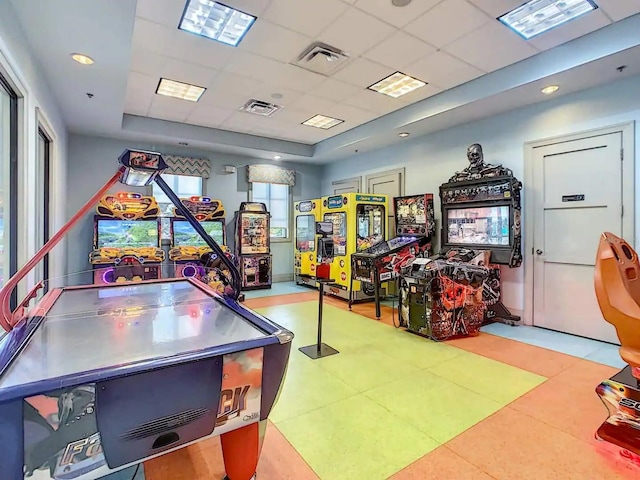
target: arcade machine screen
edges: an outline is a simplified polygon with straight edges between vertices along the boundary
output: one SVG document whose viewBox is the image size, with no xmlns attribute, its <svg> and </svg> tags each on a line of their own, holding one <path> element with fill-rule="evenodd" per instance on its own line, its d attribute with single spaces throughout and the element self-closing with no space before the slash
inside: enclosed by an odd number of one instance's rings
<svg viewBox="0 0 640 480">
<path fill-rule="evenodd" d="M 357 206 L 357 247 L 356 251 L 360 252 L 378 244 L 384 242 L 385 218 L 385 208 L 380 205 L 375 205 L 361 204 Z"/>
<path fill-rule="evenodd" d="M 506 205 L 487 207 L 471 207 L 459 209 L 448 209 L 446 218 L 447 238 L 447 244 L 474 245 L 492 245 L 509 246 L 511 242 L 510 227 L 510 206 Z"/>
<path fill-rule="evenodd" d="M 315 251 L 315 222 L 316 224 L 315 215 L 300 215 L 296 217 L 296 249 L 301 252 Z"/>
<path fill-rule="evenodd" d="M 174 220 L 173 225 L 173 246 L 194 246 L 198 247 L 203 246 L 207 246 L 206 242 L 201 237 L 189 223 L 185 220 Z M 219 221 L 205 221 L 200 223 L 209 236 L 219 245 L 224 245 L 224 238 L 223 223 Z"/>
<path fill-rule="evenodd" d="M 418 195 L 416 196 L 398 197 L 394 199 L 396 214 L 396 235 L 400 236 L 405 235 L 429 235 L 429 227 L 427 224 L 427 209 L 433 207 L 426 204 L 426 195 Z"/>
<path fill-rule="evenodd" d="M 326 213 L 324 216 L 324 221 L 333 223 L 333 234 L 332 238 L 334 247 L 334 256 L 345 256 L 346 254 L 346 212 L 337 212 L 333 213 Z M 314 231 L 315 233 L 315 226 Z"/>
<path fill-rule="evenodd" d="M 97 230 L 96 249 L 105 248 L 125 248 L 158 247 L 159 245 L 158 221 L 154 220 L 142 220 L 131 221 L 127 220 L 97 219 Z"/>
</svg>

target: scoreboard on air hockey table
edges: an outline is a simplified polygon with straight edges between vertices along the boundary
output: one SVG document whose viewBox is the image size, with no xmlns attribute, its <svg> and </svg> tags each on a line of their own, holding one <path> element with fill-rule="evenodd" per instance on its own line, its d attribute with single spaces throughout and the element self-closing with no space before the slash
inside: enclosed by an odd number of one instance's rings
<svg viewBox="0 0 640 480">
<path fill-rule="evenodd" d="M 150 176 L 171 198 L 176 196 L 157 174 L 164 162 L 158 153 L 126 151 L 120 159 L 121 169 L 41 251 L 10 280 L 0 292 L 0 324 L 7 332 L 0 340 L 0 454 L 0 478 L 8 480 L 92 480 L 215 435 L 220 435 L 226 472 L 229 480 L 248 480 L 254 477 L 268 415 L 276 400 L 285 375 L 293 334 L 237 302 L 239 290 L 221 296 L 199 280 L 185 278 L 50 289 L 34 307 L 28 306 L 38 287 L 12 312 L 7 303 L 14 287 L 53 247 L 102 194 L 118 180 L 125 181 L 132 154 L 150 156 L 133 172 L 135 180 L 152 170 Z M 240 284 L 236 269 L 230 283 L 236 287 Z M 210 237 L 206 239 L 215 252 L 220 248 Z M 159 157 L 154 168 L 153 154 Z"/>
</svg>

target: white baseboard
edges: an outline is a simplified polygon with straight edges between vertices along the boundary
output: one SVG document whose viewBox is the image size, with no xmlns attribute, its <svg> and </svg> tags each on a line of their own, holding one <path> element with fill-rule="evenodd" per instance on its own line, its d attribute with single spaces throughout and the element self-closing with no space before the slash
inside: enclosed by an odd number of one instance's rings
<svg viewBox="0 0 640 480">
<path fill-rule="evenodd" d="M 284 274 L 274 274 L 272 277 L 272 282 L 274 283 L 285 282 L 289 282 L 294 280 L 294 278 L 293 273 L 288 273 Z"/>
</svg>

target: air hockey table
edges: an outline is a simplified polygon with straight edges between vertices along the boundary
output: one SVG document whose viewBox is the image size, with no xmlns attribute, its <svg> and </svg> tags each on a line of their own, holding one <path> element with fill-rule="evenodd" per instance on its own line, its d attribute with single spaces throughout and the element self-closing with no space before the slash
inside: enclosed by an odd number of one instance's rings
<svg viewBox="0 0 640 480">
<path fill-rule="evenodd" d="M 246 480 L 254 478 L 268 416 L 277 399 L 286 372 L 293 334 L 238 302 L 236 295 L 221 295 L 198 280 L 186 278 L 50 289 L 31 309 L 26 307 L 34 295 L 32 291 L 15 311 L 7 310 L 7 297 L 19 278 L 37 259 L 32 260 L 7 282 L 0 292 L 0 324 L 8 331 L 0 341 L 0 480 L 92 480 L 215 435 L 220 435 L 227 479 Z M 57 235 L 35 256 L 40 258 L 56 244 Z"/>
</svg>

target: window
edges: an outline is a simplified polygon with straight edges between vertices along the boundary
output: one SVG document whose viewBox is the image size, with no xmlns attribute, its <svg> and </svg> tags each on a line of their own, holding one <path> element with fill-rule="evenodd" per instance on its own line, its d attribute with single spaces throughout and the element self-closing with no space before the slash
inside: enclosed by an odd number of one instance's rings
<svg viewBox="0 0 640 480">
<path fill-rule="evenodd" d="M 38 128 L 37 155 L 37 174 L 36 203 L 37 207 L 36 240 L 36 248 L 39 249 L 49 240 L 49 230 L 50 212 L 49 208 L 50 168 L 51 147 L 52 143 L 49 137 L 42 128 Z M 45 280 L 49 280 L 49 257 L 47 254 L 42 262 L 36 269 L 36 281 Z M 44 293 L 48 290 L 47 286 L 48 282 L 45 282 Z"/>
<path fill-rule="evenodd" d="M 290 189 L 289 185 L 252 182 L 252 196 L 251 201 L 264 203 L 271 215 L 270 224 L 270 235 L 271 239 L 289 239 L 290 221 L 290 207 L 291 203 L 290 196 Z"/>
<path fill-rule="evenodd" d="M 176 194 L 180 198 L 185 198 L 195 196 L 203 196 L 203 179 L 200 177 L 179 175 L 163 174 L 162 178 L 167 184 Z M 170 240 L 170 222 L 169 217 L 174 216 L 173 211 L 174 205 L 157 184 L 153 183 L 152 195 L 154 196 L 160 207 L 162 239 Z"/>
</svg>

